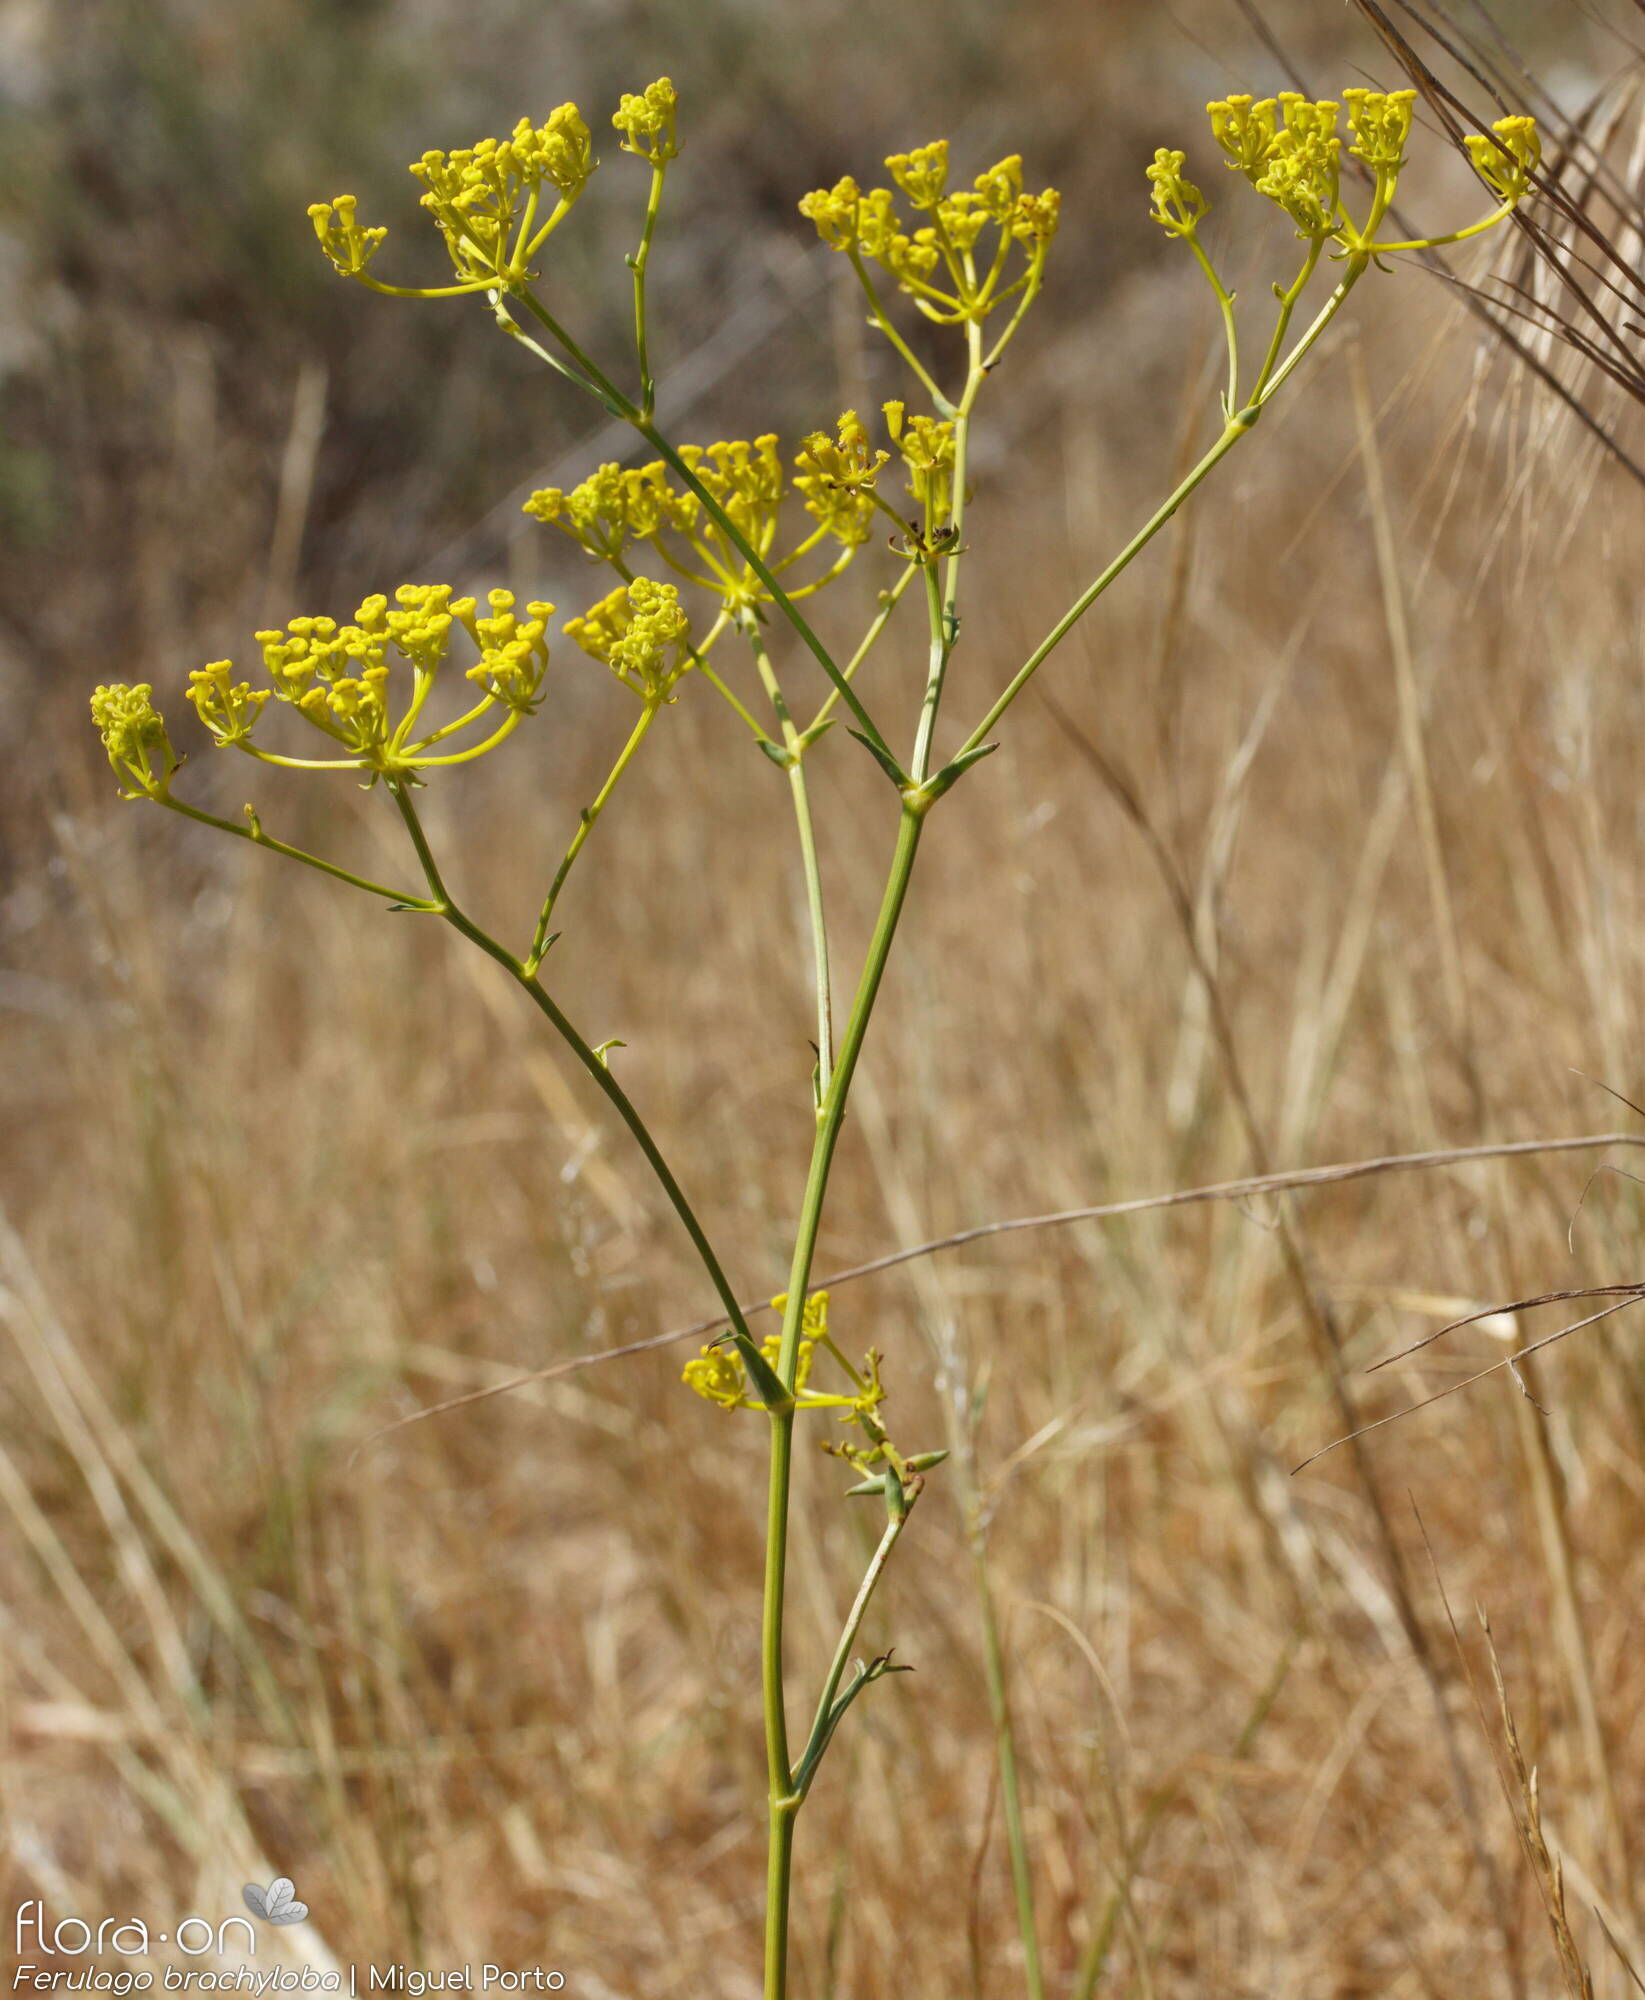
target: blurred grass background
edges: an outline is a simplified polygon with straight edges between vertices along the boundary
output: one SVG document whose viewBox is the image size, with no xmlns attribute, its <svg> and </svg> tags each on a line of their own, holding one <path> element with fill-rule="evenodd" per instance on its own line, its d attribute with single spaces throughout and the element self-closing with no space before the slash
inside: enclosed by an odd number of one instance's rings
<svg viewBox="0 0 1645 2000">
<path fill-rule="evenodd" d="M 4 750 L 0 1218 L 0 1903 L 41 1896 L 55 1915 L 227 1913 L 243 1880 L 293 1874 L 313 1920 L 260 1946 L 332 1961 L 543 1963 L 589 1999 L 755 1993 L 762 1777 L 753 1693 L 762 1436 L 684 1394 L 676 1349 L 607 1365 L 364 1443 L 418 1405 L 695 1318 L 704 1289 L 626 1145 L 489 968 L 439 936 L 174 820 L 120 806 L 83 711 L 97 679 L 152 679 L 163 698 L 260 624 L 413 579 L 522 587 L 574 611 L 603 586 L 517 509 L 521 489 L 577 477 L 610 447 L 478 310 L 373 299 L 330 275 L 302 209 L 349 188 L 407 269 L 434 270 L 402 162 L 577 98 L 598 128 L 619 90 L 671 73 L 686 132 L 654 271 L 663 421 L 684 438 L 804 429 L 900 386 L 794 201 L 943 131 L 977 167 L 1012 148 L 1066 196 L 1048 295 L 989 391 L 955 714 L 971 713 L 1165 488 L 1214 409 L 1215 310 L 1147 218 L 1141 164 L 1183 142 L 1219 204 L 1218 249 L 1252 300 L 1290 251 L 1206 155 L 1204 99 L 1286 82 L 1236 0 L 987 7 L 358 0 L 6 0 L 0 18 L 0 738 Z M 927 847 L 825 1229 L 825 1269 L 986 1218 L 1194 1186 L 1254 1169 L 1626 1125 L 1578 1068 L 1636 1098 L 1644 942 L 1638 487 L 1489 344 L 1437 282 L 1404 266 L 1372 285 L 1304 383 L 1072 642 Z M 1340 1426 L 1330 1333 L 1368 1418 L 1511 1352 L 1495 1320 L 1367 1383 L 1366 1362 L 1493 1300 L 1635 1276 L 1636 1190 L 1602 1175 L 1566 1236 L 1598 1153 L 1483 1165 L 1005 1239 L 839 1291 L 836 1330 L 886 1351 L 899 1435 L 936 1441 L 944 1397 L 979 1409 L 976 1449 L 1054 1991 L 1138 1996 L 1540 1995 L 1562 1989 L 1545 1903 L 1556 1857 L 1597 1994 L 1632 1990 L 1593 1912 L 1641 1967 L 1645 1370 L 1624 1320 L 1489 1383 L 1289 1477 Z M 568 892 L 555 990 L 617 1058 L 749 1293 L 778 1287 L 807 1139 L 807 946 L 783 798 L 721 710 L 693 697 L 670 716 Z M 861 1705 L 802 1825 L 799 1990 L 874 2000 L 1020 1991 L 965 1518 L 938 1476 L 865 1636 L 918 1668 Z M 505 754 L 427 796 L 461 892 L 515 936 L 628 723 L 624 695 L 562 646 L 548 708 Z M 611 156 L 556 250 L 548 296 L 619 353 L 640 174 Z M 817 766 L 842 967 L 865 936 L 889 847 L 883 784 L 843 738 Z M 1630 70 L 1636 7 L 1491 7 L 1569 112 Z M 821 1665 L 867 1547 L 826 1463 L 803 1467 L 795 1668 Z M 373 872 L 403 869 L 379 798 L 257 776 L 264 821 Z M 1317 88 L 1401 81 L 1351 11 L 1276 0 L 1260 16 Z M 1487 1607 L 1545 1824 L 1530 1846 L 1472 1610 Z M 1431 133 L 1410 181 L 1424 223 L 1474 204 Z M 199 752 L 185 783 L 232 814 L 246 774 Z M 910 626 L 876 660 L 877 687 L 915 686 L 924 646 Z M 1613 93 L 1617 169 L 1639 182 L 1640 123 Z M 1165 877 L 1192 908 L 1197 968 Z"/>
</svg>

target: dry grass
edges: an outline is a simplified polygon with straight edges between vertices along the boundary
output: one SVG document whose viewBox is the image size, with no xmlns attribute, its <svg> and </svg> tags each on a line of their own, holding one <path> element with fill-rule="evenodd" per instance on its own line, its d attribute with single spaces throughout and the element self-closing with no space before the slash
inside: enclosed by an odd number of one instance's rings
<svg viewBox="0 0 1645 2000">
<path fill-rule="evenodd" d="M 417 1404 L 691 1319 L 710 1304 L 635 1160 L 493 970 L 443 934 L 109 799 L 106 774 L 71 752 L 29 780 L 4 922 L 0 1303 L 3 1905 L 42 1895 L 55 1914 L 225 1912 L 277 1863 L 315 1913 L 283 1945 L 345 1961 L 555 1964 L 585 1999 L 754 1994 L 763 1776 L 753 1710 L 762 1433 L 685 1395 L 673 1351 L 594 1368 L 356 1447 Z M 1487 1164 L 996 1240 L 841 1291 L 837 1328 L 886 1350 L 901 1435 L 936 1440 L 942 1395 L 983 1397 L 976 1440 L 1054 1991 L 1307 2000 L 1636 1991 L 1601 1927 L 1641 1967 L 1645 1370 L 1628 1316 L 1590 1329 L 1525 1372 L 1540 1409 L 1502 1376 L 1289 1477 L 1352 1405 L 1368 1420 L 1509 1352 L 1491 1321 L 1368 1380 L 1364 1365 L 1458 1313 L 1552 1287 L 1637 1278 L 1638 1190 L 1602 1175 L 1566 1237 L 1591 1161 Z M 1286 1165 L 1604 1127 L 1616 1110 L 1572 1065 L 1638 1097 L 1645 934 L 1638 486 L 1475 349 L 1436 286 L 1402 272 L 1363 319 L 1361 403 L 1345 342 L 1061 659 L 1052 690 L 934 825 L 842 1154 L 825 1267 L 995 1215 L 1115 1199 Z M 707 704 L 682 703 L 569 892 L 557 988 L 654 1121 L 748 1292 L 777 1288 L 808 1127 L 804 917 L 779 788 Z M 864 1700 L 802 1826 L 799 1990 L 865 2000 L 939 2000 L 1020 1990 L 965 1525 L 939 1474 L 864 1636 L 918 1668 Z M 1148 265 L 1041 353 L 983 476 L 963 713 L 1155 492 L 1203 389 L 1208 321 L 1180 273 Z M 622 696 L 570 667 L 543 722 L 473 782 L 431 790 L 431 820 L 478 905 L 519 932 L 553 847 L 619 738 Z M 795 1657 L 820 1667 L 866 1541 L 823 1461 L 802 1467 L 794 1594 Z M 889 841 L 881 782 L 843 739 L 820 781 L 840 934 L 863 937 Z M 386 869 L 394 832 L 374 798 L 267 786 L 263 816 Z M 1490 1676 L 1470 1618 L 1454 1642 L 1428 1552 L 1454 1605 L 1488 1607 L 1513 1721 L 1467 1691 Z M 189 777 L 235 807 L 238 778 L 200 757 Z M 913 631 L 874 670 L 887 688 L 919 658 Z"/>
</svg>

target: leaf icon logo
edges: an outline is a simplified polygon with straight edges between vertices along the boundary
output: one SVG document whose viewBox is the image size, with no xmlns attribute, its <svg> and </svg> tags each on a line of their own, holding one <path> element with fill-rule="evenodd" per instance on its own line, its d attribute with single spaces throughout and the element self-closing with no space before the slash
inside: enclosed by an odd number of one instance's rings
<svg viewBox="0 0 1645 2000">
<path fill-rule="evenodd" d="M 294 1884 L 290 1878 L 279 1877 L 270 1882 L 266 1890 L 255 1884 L 244 1885 L 242 1893 L 245 1903 L 256 1915 L 273 1924 L 285 1925 L 298 1923 L 306 1919 L 309 1913 L 307 1905 L 295 1899 Z"/>
</svg>

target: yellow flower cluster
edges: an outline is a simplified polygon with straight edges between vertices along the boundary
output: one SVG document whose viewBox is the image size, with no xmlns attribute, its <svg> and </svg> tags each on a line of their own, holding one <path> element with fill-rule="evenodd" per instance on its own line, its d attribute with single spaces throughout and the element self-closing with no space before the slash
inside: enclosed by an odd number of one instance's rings
<svg viewBox="0 0 1645 2000">
<path fill-rule="evenodd" d="M 1035 194 L 1024 191 L 1020 156 L 1011 155 L 977 176 L 970 190 L 948 192 L 948 142 L 938 141 L 908 153 L 889 156 L 885 163 L 896 186 L 914 210 L 930 219 L 910 230 L 897 210 L 895 193 L 882 187 L 865 193 L 851 176 L 802 198 L 799 212 L 814 223 L 824 244 L 849 256 L 873 296 L 864 260 L 879 266 L 928 318 L 943 324 L 982 323 L 1000 304 L 1037 285 L 1059 220 L 1060 198 L 1054 189 Z M 1026 267 L 1005 283 L 1012 246 L 1019 247 Z M 991 251 L 979 256 L 980 239 L 990 227 L 997 233 Z"/>
<path fill-rule="evenodd" d="M 590 555 L 606 561 L 617 560 L 630 542 L 649 540 L 666 526 L 688 534 L 695 523 L 700 506 L 693 495 L 676 493 L 669 485 L 666 466 L 659 460 L 643 468 L 629 469 L 607 462 L 570 492 L 555 488 L 538 490 L 524 504 L 523 511 L 542 522 L 560 527 Z"/>
<path fill-rule="evenodd" d="M 1239 94 L 1207 105 L 1212 131 L 1230 166 L 1289 215 L 1303 238 L 1316 242 L 1335 240 L 1351 251 L 1367 247 L 1345 212 L 1340 199 L 1340 165 L 1343 141 L 1336 127 L 1345 106 L 1350 154 L 1371 169 L 1375 179 L 1372 228 L 1387 210 L 1406 157 L 1417 94 L 1412 88 L 1386 93 L 1350 87 L 1341 100 L 1310 101 L 1296 91 L 1261 100 Z M 1506 208 L 1523 198 L 1540 158 L 1540 142 L 1533 118 L 1513 115 L 1495 122 L 1491 135 L 1471 135 L 1464 142 L 1478 173 Z M 1197 190 L 1180 178 L 1184 155 L 1161 150 L 1149 171 L 1157 216 L 1173 234 L 1189 235 L 1205 205 Z"/>
<path fill-rule="evenodd" d="M 311 204 L 307 212 L 322 248 L 340 275 L 360 278 L 388 234 L 386 226 L 361 227 L 356 220 L 357 198 L 345 193 L 336 197 L 333 202 Z"/>
<path fill-rule="evenodd" d="M 1477 172 L 1504 203 L 1515 203 L 1524 196 L 1541 158 L 1540 139 L 1534 119 L 1524 115 L 1506 117 L 1493 123 L 1493 136 L 1472 135 L 1464 141 Z"/>
<path fill-rule="evenodd" d="M 692 664 L 688 618 L 680 605 L 677 587 L 640 577 L 610 593 L 581 617 L 567 620 L 565 634 L 592 657 L 606 664 L 618 679 L 653 706 L 671 698 L 674 687 Z"/>
<path fill-rule="evenodd" d="M 927 524 L 938 525 L 946 522 L 952 510 L 952 478 L 955 462 L 955 427 L 952 419 L 937 419 L 920 413 L 908 418 L 903 403 L 892 401 L 883 406 L 890 434 L 909 474 L 908 492 L 925 511 Z"/>
<path fill-rule="evenodd" d="M 829 1293 L 822 1289 L 806 1298 L 793 1388 L 799 1409 L 839 1409 L 845 1423 L 865 1417 L 871 1419 L 886 1395 L 879 1375 L 879 1355 L 871 1351 L 861 1373 L 845 1365 L 829 1334 Z M 750 1385 L 745 1364 L 732 1344 L 707 1345 L 683 1367 L 682 1380 L 697 1394 L 725 1409 L 766 1407 Z M 837 1394 L 809 1389 L 815 1351 L 821 1345 L 842 1364 L 851 1382 L 851 1393 Z M 774 1371 L 778 1366 L 781 1344 L 780 1333 L 770 1334 L 760 1344 L 760 1354 Z M 784 1294 L 771 1301 L 773 1311 L 782 1312 L 788 1302 Z"/>
<path fill-rule="evenodd" d="M 623 134 L 622 149 L 644 158 L 655 168 L 660 169 L 679 154 L 675 131 L 678 96 L 669 78 L 661 78 L 647 87 L 642 94 L 624 94 L 612 119 L 613 127 Z"/>
<path fill-rule="evenodd" d="M 362 227 L 356 219 L 357 198 L 346 194 L 308 208 L 319 242 L 339 274 L 398 295 L 433 297 L 516 286 L 529 275 L 530 259 L 575 204 L 598 165 L 589 129 L 576 105 L 569 102 L 552 111 L 540 127 L 523 117 L 506 139 L 485 138 L 453 152 L 429 151 L 409 169 L 425 186 L 421 201 L 441 233 L 458 283 L 448 287 L 404 288 L 379 284 L 367 271 L 388 232 L 382 226 Z M 612 123 L 624 136 L 622 146 L 661 168 L 678 153 L 675 132 L 677 94 L 667 78 L 651 83 L 641 95 L 625 94 Z"/>
<path fill-rule="evenodd" d="M 1207 210 L 1208 204 L 1202 192 L 1184 177 L 1185 151 L 1160 148 L 1156 152 L 1154 161 L 1145 171 L 1153 187 L 1153 217 L 1173 236 L 1191 236 L 1199 220 Z"/>
<path fill-rule="evenodd" d="M 1303 238 L 1319 239 L 1338 233 L 1345 223 L 1339 205 L 1341 139 L 1335 131 L 1342 105 L 1333 100 L 1310 101 L 1297 92 L 1284 92 L 1276 100 L 1237 95 L 1208 105 L 1213 134 L 1234 168 L 1290 216 Z M 1413 92 L 1385 95 L 1359 91 L 1358 116 L 1368 125 L 1389 132 L 1401 124 L 1408 133 Z"/>
<path fill-rule="evenodd" d="M 1349 152 L 1375 170 L 1396 176 L 1405 164 L 1405 146 L 1411 132 L 1416 94 L 1412 88 L 1384 94 L 1353 87 L 1344 89 L 1341 96 L 1346 105 L 1352 139 Z"/>
<path fill-rule="evenodd" d="M 873 503 L 866 498 L 875 488 L 878 473 L 889 461 L 889 453 L 873 448 L 869 435 L 854 411 L 846 411 L 840 417 L 834 437 L 820 431 L 806 437 L 794 462 L 799 469 L 792 484 L 802 496 L 807 511 L 845 547 L 855 547 L 868 536 Z"/>
<path fill-rule="evenodd" d="M 113 684 L 97 686 L 90 699 L 92 715 L 114 772 L 135 788 L 124 792 L 125 797 L 164 796 L 179 761 L 169 741 L 162 718 L 153 705 L 151 684 Z"/>
<path fill-rule="evenodd" d="M 630 543 L 651 543 L 677 575 L 713 593 L 733 612 L 770 597 L 725 530 L 710 517 L 695 493 L 672 484 L 666 464 L 659 460 L 637 469 L 604 464 L 573 490 L 543 489 L 528 498 L 523 511 L 565 533 L 594 558 L 617 563 Z M 800 471 L 790 480 L 785 473 L 775 433 L 756 438 L 680 447 L 680 459 L 715 499 L 743 537 L 776 572 L 783 573 L 828 540 L 840 551 L 832 567 L 811 583 L 788 588 L 790 597 L 807 596 L 838 573 L 868 535 L 874 502 L 863 489 L 871 480 L 827 487 L 807 440 L 795 462 Z M 800 494 L 817 527 L 779 557 L 774 556 L 782 506 L 790 486 Z M 685 548 L 670 547 L 664 535 L 676 536 Z"/>
<path fill-rule="evenodd" d="M 420 204 L 430 211 L 442 235 L 458 278 L 491 284 L 520 272 L 528 255 L 581 194 L 595 168 L 590 132 L 574 103 L 558 107 L 540 129 L 522 118 L 507 141 L 485 139 L 449 155 L 430 150 L 409 171 L 426 185 Z M 559 198 L 551 219 L 533 236 L 539 192 L 546 181 Z M 523 206 L 525 223 L 516 246 L 514 231 Z"/>
<path fill-rule="evenodd" d="M 686 1363 L 681 1378 L 697 1395 L 726 1409 L 766 1407 L 750 1387 L 745 1365 L 735 1349 L 729 1345 L 704 1346 L 696 1357 Z M 796 1388 L 802 1401 L 807 1400 L 804 1391 L 811 1370 L 815 1341 L 803 1338 L 800 1344 Z M 769 1335 L 761 1342 L 760 1352 L 774 1372 L 779 1361 L 780 1334 Z"/>
<path fill-rule="evenodd" d="M 236 678 L 232 661 L 215 661 L 191 673 L 187 698 L 219 747 L 236 747 L 263 761 L 306 768 L 344 768 L 391 776 L 472 759 L 501 741 L 536 705 L 549 658 L 545 626 L 554 606 L 535 602 L 517 612 L 512 592 L 490 592 L 489 615 L 480 615 L 474 598 L 454 599 L 449 586 L 403 586 L 392 607 L 382 594 L 367 598 L 347 625 L 327 617 L 301 617 L 256 635 L 270 685 L 259 688 Z M 177 763 L 148 687 L 101 686 L 92 697 L 93 714 L 114 768 L 150 796 L 162 796 Z M 480 690 L 477 703 L 436 727 L 424 723 L 424 711 L 458 628 L 466 633 L 478 657 L 463 673 Z M 328 740 L 328 756 L 292 757 L 263 749 L 251 741 L 260 718 L 270 700 L 288 705 Z M 396 713 L 397 659 L 410 667 L 409 687 Z"/>
</svg>

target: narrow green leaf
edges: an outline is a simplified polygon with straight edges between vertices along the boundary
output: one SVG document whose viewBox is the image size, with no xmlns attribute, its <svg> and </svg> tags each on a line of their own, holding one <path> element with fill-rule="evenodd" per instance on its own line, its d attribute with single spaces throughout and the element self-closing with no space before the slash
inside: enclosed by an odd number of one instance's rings
<svg viewBox="0 0 1645 2000">
<path fill-rule="evenodd" d="M 852 728 L 848 733 L 867 748 L 900 793 L 908 788 L 911 782 L 892 756 L 863 733 Z"/>
</svg>

